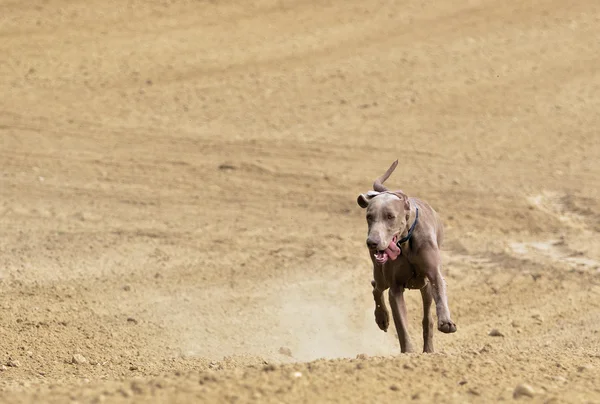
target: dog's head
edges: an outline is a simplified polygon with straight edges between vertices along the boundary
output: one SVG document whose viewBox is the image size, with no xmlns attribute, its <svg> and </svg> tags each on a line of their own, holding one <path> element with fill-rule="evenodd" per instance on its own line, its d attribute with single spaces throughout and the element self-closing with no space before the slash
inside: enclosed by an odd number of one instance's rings
<svg viewBox="0 0 600 404">
<path fill-rule="evenodd" d="M 357 199 L 359 206 L 366 209 L 366 216 L 368 227 L 368 235 L 366 240 L 366 244 L 378 263 L 383 264 L 389 259 L 395 260 L 400 253 L 400 249 L 395 245 L 402 230 L 406 228 L 410 212 L 410 206 L 407 195 L 400 191 L 390 191 L 382 192 L 370 191 L 365 194 L 359 195 Z"/>
</svg>

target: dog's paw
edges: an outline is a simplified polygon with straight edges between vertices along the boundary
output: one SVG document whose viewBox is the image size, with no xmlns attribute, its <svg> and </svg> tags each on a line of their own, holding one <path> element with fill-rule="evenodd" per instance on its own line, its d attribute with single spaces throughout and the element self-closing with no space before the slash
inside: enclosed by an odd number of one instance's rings
<svg viewBox="0 0 600 404">
<path fill-rule="evenodd" d="M 375 310 L 375 318 L 376 322 L 380 329 L 386 332 L 389 326 L 389 315 L 388 310 L 384 307 L 377 307 Z"/>
<path fill-rule="evenodd" d="M 438 324 L 438 330 L 444 333 L 452 333 L 456 332 L 457 328 L 455 324 L 450 320 L 446 321 L 439 321 Z"/>
</svg>

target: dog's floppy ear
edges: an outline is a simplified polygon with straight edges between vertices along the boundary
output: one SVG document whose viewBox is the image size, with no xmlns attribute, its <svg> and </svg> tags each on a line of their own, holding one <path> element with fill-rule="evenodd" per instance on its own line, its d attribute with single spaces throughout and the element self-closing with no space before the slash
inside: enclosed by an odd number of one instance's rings
<svg viewBox="0 0 600 404">
<path fill-rule="evenodd" d="M 401 190 L 397 190 L 392 192 L 395 195 L 403 201 L 405 210 L 409 210 L 410 209 L 410 205 L 408 196 Z"/>
<path fill-rule="evenodd" d="M 357 201 L 358 205 L 362 208 L 366 208 L 368 205 L 370 200 L 374 197 L 380 194 L 379 192 L 375 191 L 369 191 L 365 194 L 360 194 L 357 199 Z"/>
</svg>

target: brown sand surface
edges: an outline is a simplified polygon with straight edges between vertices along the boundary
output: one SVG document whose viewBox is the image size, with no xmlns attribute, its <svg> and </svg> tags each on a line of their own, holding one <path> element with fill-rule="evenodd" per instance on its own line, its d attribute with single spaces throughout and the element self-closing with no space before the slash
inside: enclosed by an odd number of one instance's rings
<svg viewBox="0 0 600 404">
<path fill-rule="evenodd" d="M 229 1 L 1 0 L 0 5 L 0 381 L 0 401 L 20 403 L 62 402 L 490 402 L 513 399 L 514 387 L 525 382 L 533 389 L 532 402 L 600 402 L 600 5 L 599 1 L 517 0 L 392 1 L 289 0 Z M 383 334 L 374 322 L 364 214 L 355 201 L 397 157 L 401 162 L 388 184 L 431 202 L 445 221 L 444 268 L 456 334 L 434 333 L 435 354 L 400 354 L 395 330 Z M 421 348 L 421 294 L 411 290 L 407 296 L 412 339 Z M 74 355 L 83 355 L 86 363 L 72 363 Z M 487 335 L 495 328 L 504 336 Z"/>
</svg>

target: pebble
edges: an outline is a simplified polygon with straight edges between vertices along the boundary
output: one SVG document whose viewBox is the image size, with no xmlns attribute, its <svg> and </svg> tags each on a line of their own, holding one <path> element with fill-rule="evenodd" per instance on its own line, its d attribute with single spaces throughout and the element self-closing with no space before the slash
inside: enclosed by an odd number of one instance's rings
<svg viewBox="0 0 600 404">
<path fill-rule="evenodd" d="M 488 353 L 492 352 L 493 349 L 491 345 L 490 344 L 486 344 L 480 349 L 479 353 L 481 354 Z"/>
<path fill-rule="evenodd" d="M 399 390 L 398 386 L 394 384 L 395 385 L 391 385 L 390 388 L 390 390 L 394 391 L 398 391 Z"/>
<path fill-rule="evenodd" d="M 539 314 L 533 314 L 531 317 L 540 323 L 543 323 L 543 317 Z"/>
<path fill-rule="evenodd" d="M 292 357 L 292 353 L 290 349 L 286 347 L 280 347 L 279 349 L 279 353 L 287 356 Z"/>
<path fill-rule="evenodd" d="M 75 354 L 72 356 L 71 363 L 74 364 L 78 365 L 85 364 L 88 362 L 86 358 L 83 355 L 79 354 Z"/>
<path fill-rule="evenodd" d="M 268 364 L 263 367 L 263 370 L 266 372 L 275 371 L 277 368 L 277 366 L 273 364 Z"/>
<path fill-rule="evenodd" d="M 136 394 L 144 394 L 145 390 L 144 387 L 141 382 L 137 381 L 133 381 L 130 386 L 133 393 L 134 392 Z"/>
<path fill-rule="evenodd" d="M 482 394 L 475 388 L 469 388 L 468 391 L 469 394 L 476 396 L 480 396 Z"/>
<path fill-rule="evenodd" d="M 532 387 L 526 383 L 522 383 L 518 385 L 514 388 L 513 394 L 513 398 L 518 398 L 523 396 L 532 397 L 533 397 L 535 393 Z"/>
<path fill-rule="evenodd" d="M 17 360 L 9 360 L 6 365 L 9 367 L 16 367 L 14 368 L 20 367 L 20 362 Z"/>
<path fill-rule="evenodd" d="M 494 329 L 491 330 L 488 335 L 490 336 L 497 337 L 504 337 L 504 333 L 503 335 L 499 330 L 494 328 Z"/>
<path fill-rule="evenodd" d="M 235 170 L 238 168 L 232 164 L 228 163 L 223 163 L 218 166 L 219 171 L 220 170 L 224 170 L 222 171 L 229 170 Z"/>
<path fill-rule="evenodd" d="M 593 366 L 588 364 L 586 364 L 578 367 L 578 372 L 580 372 L 589 371 L 593 369 Z"/>
<path fill-rule="evenodd" d="M 0 371 L 4 371 L 8 369 L 5 365 L 1 365 L 0 367 Z"/>
<path fill-rule="evenodd" d="M 358 354 L 356 357 L 356 359 L 364 360 L 368 359 L 368 355 L 363 353 L 362 354 Z"/>
<path fill-rule="evenodd" d="M 124 398 L 130 398 L 132 396 L 132 392 L 127 389 L 123 388 L 121 388 L 117 390 Z"/>
</svg>

